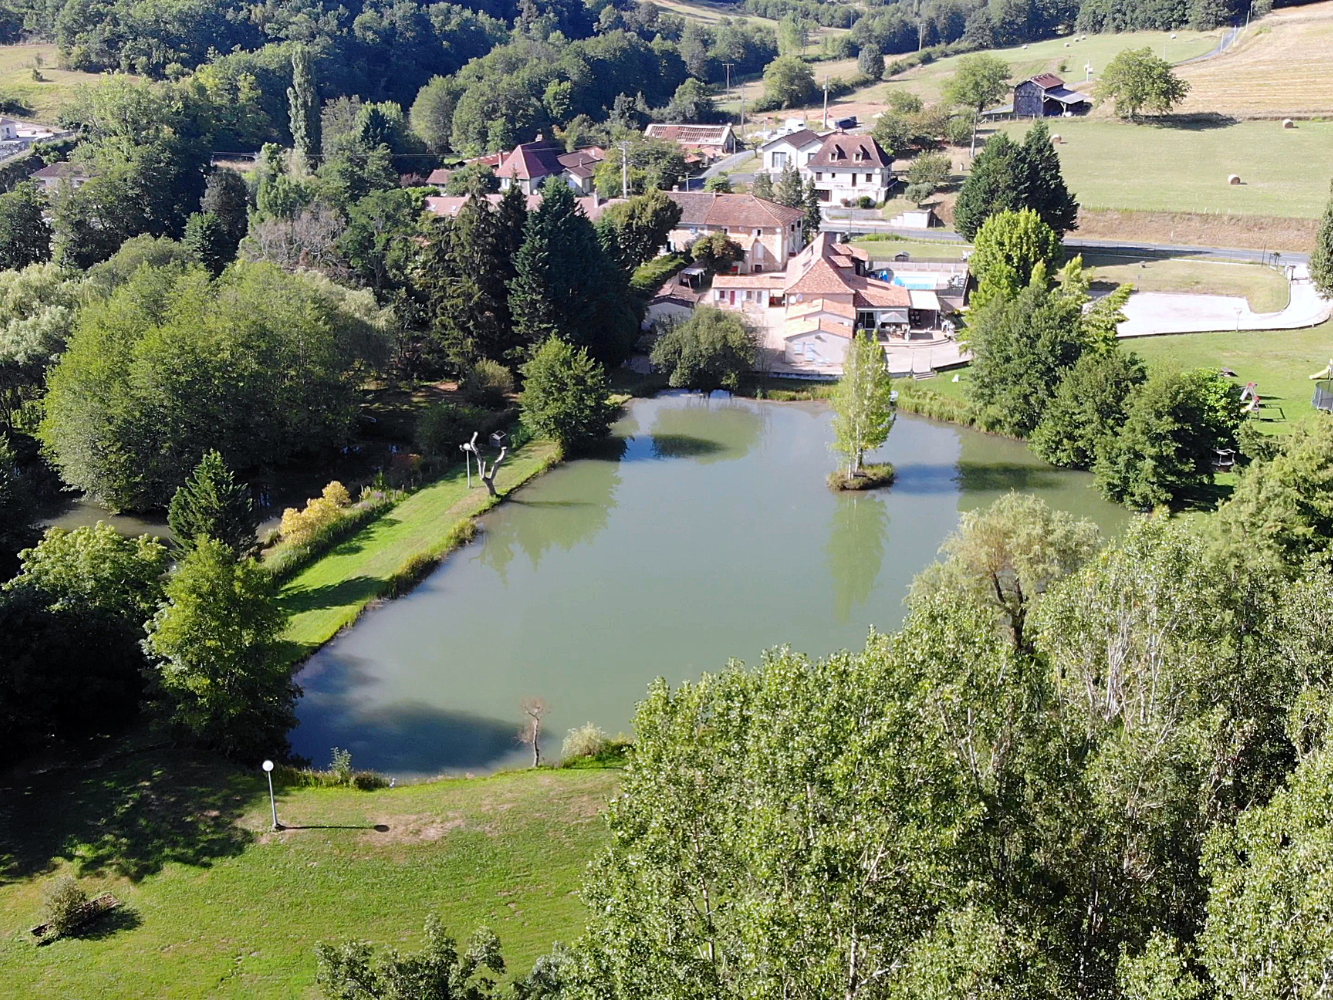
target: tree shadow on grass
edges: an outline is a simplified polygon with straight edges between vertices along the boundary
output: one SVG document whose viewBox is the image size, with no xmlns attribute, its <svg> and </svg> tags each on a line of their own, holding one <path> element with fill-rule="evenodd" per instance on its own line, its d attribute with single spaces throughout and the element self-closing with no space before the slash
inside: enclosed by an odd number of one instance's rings
<svg viewBox="0 0 1333 1000">
<path fill-rule="evenodd" d="M 96 941 L 103 940 L 123 931 L 134 930 L 142 924 L 142 919 L 136 910 L 122 903 L 114 909 L 90 921 L 68 936 L 86 941 Z"/>
<path fill-rule="evenodd" d="M 358 604 L 377 596 L 385 584 L 381 579 L 363 575 L 358 575 L 330 584 L 313 587 L 288 587 L 282 595 L 281 602 L 285 610 L 292 614 L 296 614 L 333 607 Z"/>
<path fill-rule="evenodd" d="M 11 787 L 0 790 L 5 805 L 0 813 L 0 881 L 15 880 L 49 872 L 62 862 L 72 863 L 78 875 L 111 874 L 138 881 L 172 862 L 205 867 L 218 858 L 239 855 L 254 835 L 237 825 L 241 814 L 263 794 L 259 780 L 239 774 L 224 761 L 173 750 L 152 750 L 52 768 L 15 777 Z"/>
<path fill-rule="evenodd" d="M 1226 114 L 1214 112 L 1204 112 L 1191 114 L 1164 115 L 1145 118 L 1141 120 L 1143 124 L 1166 128 L 1188 131 L 1206 131 L 1230 127 L 1239 123 L 1237 118 Z"/>
</svg>

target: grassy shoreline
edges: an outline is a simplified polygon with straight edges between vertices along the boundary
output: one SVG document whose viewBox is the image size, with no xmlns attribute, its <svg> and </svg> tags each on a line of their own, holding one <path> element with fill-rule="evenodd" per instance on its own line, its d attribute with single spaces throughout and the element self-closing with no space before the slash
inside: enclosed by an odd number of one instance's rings
<svg viewBox="0 0 1333 1000">
<path fill-rule="evenodd" d="M 207 756 L 162 748 L 114 755 L 74 767 L 44 767 L 7 777 L 0 838 L 0 976 L 5 995 L 33 998 L 212 997 L 316 997 L 314 943 L 355 938 L 409 950 L 421 946 L 424 918 L 434 911 L 460 941 L 481 924 L 500 935 L 510 976 L 524 975 L 555 940 L 571 940 L 584 928 L 584 907 L 577 894 L 586 866 L 608 839 L 601 813 L 620 781 L 617 769 L 538 769 L 467 779 L 449 779 L 375 791 L 278 785 L 278 813 L 287 829 L 272 833 L 264 776 Z M 88 893 L 113 892 L 123 908 L 80 935 L 39 948 L 27 931 L 41 920 L 43 891 L 65 871 L 77 875 Z"/>
<path fill-rule="evenodd" d="M 293 663 L 305 658 L 356 621 L 372 602 L 404 592 L 436 566 L 444 556 L 473 536 L 473 519 L 558 462 L 558 450 L 551 441 L 535 441 L 520 447 L 500 469 L 496 482 L 501 495 L 493 498 L 474 476 L 469 489 L 466 469 L 455 468 L 392 507 L 293 576 L 281 589 L 280 601 L 291 616 L 284 636 Z"/>
</svg>

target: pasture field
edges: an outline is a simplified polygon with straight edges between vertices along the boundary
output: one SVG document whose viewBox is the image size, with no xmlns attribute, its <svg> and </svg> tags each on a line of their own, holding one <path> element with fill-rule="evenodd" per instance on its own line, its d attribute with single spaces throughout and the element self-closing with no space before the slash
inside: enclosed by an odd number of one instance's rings
<svg viewBox="0 0 1333 1000">
<path fill-rule="evenodd" d="M 344 788 L 285 788 L 279 782 L 278 811 L 286 830 L 271 832 L 266 788 L 261 772 L 241 773 L 225 763 L 172 750 L 154 750 L 72 768 L 52 767 L 5 780 L 0 841 L 0 981 L 3 995 L 34 1000 L 150 998 L 316 998 L 314 944 L 355 938 L 408 950 L 420 947 L 426 916 L 434 911 L 459 942 L 483 924 L 499 934 L 510 975 L 523 975 L 554 941 L 574 938 L 583 927 L 583 906 L 576 894 L 588 862 L 607 840 L 600 812 L 618 783 L 615 770 L 529 770 L 480 779 L 457 779 L 365 792 Z M 41 921 L 43 890 L 62 871 L 77 874 L 89 894 L 112 891 L 124 906 L 78 936 L 38 947 L 27 929 Z"/>
<path fill-rule="evenodd" d="M 1184 113 L 1220 113 L 1236 116 L 1259 115 L 1272 116 L 1333 114 L 1333 74 L 1329 73 L 1333 41 L 1333 1 L 1276 10 L 1254 25 L 1224 53 L 1212 59 L 1181 67 L 1178 74 L 1191 84 L 1191 91 L 1179 109 Z"/>
<path fill-rule="evenodd" d="M 1057 146 L 1067 184 L 1084 208 L 1302 218 L 1318 218 L 1326 206 L 1333 167 L 1333 122 L 1303 122 L 1289 131 L 1275 121 L 1251 121 L 1213 126 L 1136 124 L 1091 118 L 1048 120 L 1051 130 L 1065 140 Z M 999 126 L 1019 139 L 1031 125 L 1026 122 L 1012 122 Z M 1228 185 L 1231 173 L 1241 177 L 1240 185 Z"/>
<path fill-rule="evenodd" d="M 80 84 L 95 83 L 105 79 L 104 75 L 57 69 L 58 47 L 49 43 L 20 43 L 0 46 L 0 97 L 21 105 L 27 110 L 19 116 L 45 124 L 53 123 L 62 101 Z M 38 68 L 44 81 L 40 82 L 33 80 L 32 72 L 40 59 L 41 64 Z"/>
<path fill-rule="evenodd" d="M 1176 32 L 1145 31 L 1088 35 L 1086 41 L 1074 41 L 1074 35 L 988 52 L 1010 63 L 1015 82 L 1043 72 L 1052 72 L 1063 77 L 1071 88 L 1081 87 L 1086 76 L 1084 67 L 1091 62 L 1094 78 L 1115 55 L 1126 49 L 1150 47 L 1160 56 L 1165 49 L 1167 59 L 1174 63 L 1204 55 L 1213 50 L 1221 40 L 1222 32 L 1218 30 L 1203 32 L 1182 29 Z M 915 67 L 889 79 L 889 89 L 909 89 L 929 103 L 940 99 L 945 82 L 952 77 L 962 56 L 950 56 L 927 65 Z M 895 57 L 887 56 L 886 61 L 891 63 Z"/>
<path fill-rule="evenodd" d="M 1108 285 L 1131 284 L 1137 291 L 1227 295 L 1247 298 L 1252 310 L 1261 313 L 1279 312 L 1287 306 L 1289 299 L 1289 286 L 1283 275 L 1272 268 L 1253 263 L 1231 263 L 1212 260 L 1193 260 L 1185 258 L 1140 260 L 1114 256 L 1092 251 L 1083 251 L 1084 264 L 1094 268 L 1094 282 Z"/>
</svg>

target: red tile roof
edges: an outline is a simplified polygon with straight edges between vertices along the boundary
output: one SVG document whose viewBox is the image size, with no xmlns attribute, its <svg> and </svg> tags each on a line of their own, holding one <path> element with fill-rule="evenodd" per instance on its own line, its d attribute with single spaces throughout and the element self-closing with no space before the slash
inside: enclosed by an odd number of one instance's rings
<svg viewBox="0 0 1333 1000">
<path fill-rule="evenodd" d="M 438 185 L 442 185 L 447 183 L 453 171 L 442 168 L 438 168 L 430 172 L 426 179 L 428 184 Z"/>
<path fill-rule="evenodd" d="M 804 212 L 747 194 L 703 192 L 674 192 L 667 192 L 668 197 L 681 207 L 682 213 L 679 226 L 687 227 L 694 226 L 721 227 L 740 229 L 782 229 L 804 218 Z"/>
<path fill-rule="evenodd" d="M 1055 88 L 1064 86 L 1063 79 L 1051 73 L 1044 73 L 1030 78 L 1034 82 L 1045 89 Z"/>
<path fill-rule="evenodd" d="M 563 166 L 558 159 L 562 151 L 559 145 L 539 139 L 533 142 L 521 144 L 504 157 L 496 172 L 499 177 L 512 177 L 525 180 L 537 180 L 562 172 Z"/>
</svg>

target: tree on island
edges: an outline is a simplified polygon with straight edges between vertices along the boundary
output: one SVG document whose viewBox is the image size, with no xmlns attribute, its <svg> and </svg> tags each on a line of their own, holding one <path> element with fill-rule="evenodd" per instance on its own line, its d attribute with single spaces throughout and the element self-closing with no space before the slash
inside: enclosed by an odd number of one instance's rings
<svg viewBox="0 0 1333 1000">
<path fill-rule="evenodd" d="M 254 546 L 257 521 L 248 489 L 244 483 L 237 481 L 218 450 L 210 450 L 205 454 L 183 487 L 178 488 L 169 505 L 168 522 L 179 546 L 191 550 L 199 539 L 208 536 L 224 543 L 238 555 L 244 555 Z"/>
<path fill-rule="evenodd" d="M 1116 114 L 1123 119 L 1135 120 L 1143 110 L 1160 115 L 1168 114 L 1188 93 L 1191 85 L 1177 76 L 1170 63 L 1154 54 L 1150 48 L 1123 50 L 1108 63 L 1096 85 L 1095 92 L 1099 99 L 1110 99 L 1114 101 Z"/>
<path fill-rule="evenodd" d="M 945 84 L 944 97 L 947 102 L 969 108 L 973 113 L 971 152 L 975 154 L 977 131 L 980 114 L 986 107 L 1000 99 L 1006 92 L 1011 69 L 1006 62 L 988 53 L 961 57 L 956 74 Z"/>
<path fill-rule="evenodd" d="M 670 386 L 708 392 L 716 389 L 737 390 L 741 375 L 753 368 L 759 351 L 758 338 L 753 328 L 737 313 L 709 307 L 699 307 L 687 321 L 670 326 L 658 339 L 652 350 L 651 361 L 655 367 L 667 372 Z"/>
<path fill-rule="evenodd" d="M 883 350 L 869 331 L 853 336 L 848 346 L 842 377 L 835 387 L 831 400 L 834 411 L 834 441 L 832 449 L 847 459 L 846 479 L 851 480 L 862 473 L 865 452 L 879 447 L 885 442 L 894 423 L 895 415 L 891 395 L 891 379 L 885 361 Z"/>
</svg>

